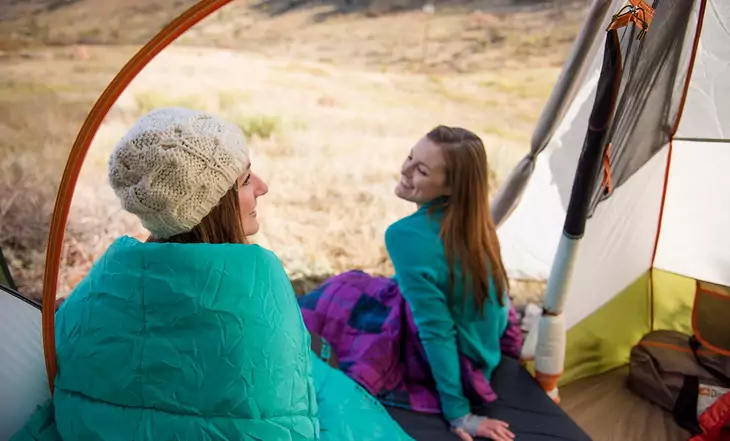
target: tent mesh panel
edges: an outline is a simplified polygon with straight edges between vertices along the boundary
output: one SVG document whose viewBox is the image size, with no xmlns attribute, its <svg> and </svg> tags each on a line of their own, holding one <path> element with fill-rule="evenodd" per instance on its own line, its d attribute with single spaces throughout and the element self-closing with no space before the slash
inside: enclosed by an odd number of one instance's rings
<svg viewBox="0 0 730 441">
<path fill-rule="evenodd" d="M 655 14 L 649 30 L 643 40 L 636 40 L 640 30 L 632 24 L 621 30 L 621 48 L 624 69 L 622 75 L 618 101 L 613 121 L 608 133 L 606 144 L 611 144 L 610 165 L 614 190 L 622 184 L 669 142 L 678 113 L 694 39 L 695 23 L 691 22 L 702 0 L 654 0 Z M 591 215 L 599 202 L 609 196 L 602 185 L 603 180 L 598 178 L 589 211 Z M 598 172 L 602 177 L 605 169 L 602 163 Z"/>
</svg>

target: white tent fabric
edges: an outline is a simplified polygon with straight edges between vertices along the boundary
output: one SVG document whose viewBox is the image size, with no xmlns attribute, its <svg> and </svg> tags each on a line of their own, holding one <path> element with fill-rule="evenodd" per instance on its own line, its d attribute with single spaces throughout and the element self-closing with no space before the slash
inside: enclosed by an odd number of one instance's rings
<svg viewBox="0 0 730 441">
<path fill-rule="evenodd" d="M 0 340 L 0 440 L 6 440 L 19 430 L 40 403 L 45 402 L 50 396 L 46 375 L 41 335 L 41 315 L 37 307 L 18 297 L 0 288 L 0 336 L 6 336 Z"/>
<path fill-rule="evenodd" d="M 694 63 L 693 73 L 681 122 L 676 137 L 680 139 L 684 138 L 703 139 L 726 139 L 730 137 L 730 90 L 730 2 L 723 0 L 709 0 L 704 17 L 700 41 Z"/>
<path fill-rule="evenodd" d="M 655 263 L 656 268 L 712 283 L 730 286 L 730 200 L 727 193 L 730 186 L 730 142 L 674 141 L 661 230 Z M 725 118 L 723 130 L 730 130 L 730 110 Z M 730 83 L 730 76 L 725 79 Z"/>
<path fill-rule="evenodd" d="M 581 242 L 565 307 L 566 323 L 568 329 L 598 309 L 615 295 L 622 291 L 650 268 L 658 223 L 668 150 L 666 145 L 663 150 L 649 161 L 608 199 L 598 206 L 593 218 L 587 223 L 585 236 Z"/>
<path fill-rule="evenodd" d="M 730 182 L 728 167 L 730 161 L 730 71 L 730 1 L 709 1 L 705 13 L 702 30 L 682 118 L 674 141 L 666 193 L 666 198 L 655 264 L 656 268 L 693 278 L 723 285 L 730 286 L 730 236 L 727 232 L 730 221 L 730 203 L 725 195 Z"/>
<path fill-rule="evenodd" d="M 520 204 L 498 229 L 504 261 L 509 277 L 521 280 L 546 281 L 549 277 L 559 243 L 577 164 L 581 151 L 601 66 L 603 37 L 596 39 L 595 48 L 585 62 L 591 65 L 582 87 L 546 148 L 537 159 L 534 172 L 521 197 Z M 730 100 L 721 98 L 730 95 L 730 47 L 730 2 L 708 1 L 690 86 L 676 139 L 688 138 L 716 142 L 730 135 Z M 581 247 L 594 250 L 577 260 L 586 258 L 595 265 L 594 257 L 600 255 L 609 243 L 591 240 L 592 223 L 600 222 L 602 207 L 621 192 L 617 191 L 615 195 L 599 205 L 599 209 L 587 223 L 586 237 Z M 686 65 L 696 30 L 699 0 L 690 17 L 680 68 Z M 687 272 L 675 263 L 664 264 L 666 252 L 657 255 L 657 268 L 673 271 L 692 277 L 707 276 L 706 272 Z M 613 15 L 626 1 L 614 1 L 604 19 L 606 26 Z M 670 211 L 663 214 L 663 221 L 668 224 L 667 230 L 673 231 L 673 223 L 679 222 Z M 605 236 L 612 246 L 616 246 L 617 236 Z M 577 278 L 573 287 L 574 291 L 583 292 Z M 701 249 L 701 244 L 685 236 L 684 241 L 693 243 Z M 717 190 L 704 186 L 705 192 L 717 194 Z M 656 213 L 650 210 L 640 215 L 654 217 Z M 568 323 L 580 320 L 568 313 Z M 623 215 L 635 217 L 640 214 L 626 211 Z M 673 152 L 684 149 L 677 147 L 680 141 L 675 141 Z M 581 269 L 575 269 L 574 274 L 587 274 Z M 712 210 L 722 210 L 718 205 L 714 202 Z M 730 279 L 729 273 L 722 280 L 727 284 Z M 620 273 L 620 269 L 611 269 L 612 274 Z M 705 157 L 703 164 L 713 161 Z M 691 188 L 696 188 L 701 183 L 694 183 Z M 719 280 L 711 276 L 707 281 Z M 680 160 L 671 159 L 672 165 Z M 698 165 L 688 165 L 697 170 Z M 666 233 L 663 225 L 661 235 Z"/>
</svg>

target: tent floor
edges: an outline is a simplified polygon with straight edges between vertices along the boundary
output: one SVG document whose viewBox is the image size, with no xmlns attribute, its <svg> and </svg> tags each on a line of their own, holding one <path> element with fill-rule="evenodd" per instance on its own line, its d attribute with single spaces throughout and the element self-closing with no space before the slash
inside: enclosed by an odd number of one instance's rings
<svg viewBox="0 0 730 441">
<path fill-rule="evenodd" d="M 636 395 L 625 386 L 629 367 L 622 367 L 597 376 L 583 379 L 561 388 L 561 406 L 565 411 L 594 441 L 632 440 L 651 441 L 685 441 L 690 438 L 690 434 L 678 426 L 669 413 Z"/>
</svg>

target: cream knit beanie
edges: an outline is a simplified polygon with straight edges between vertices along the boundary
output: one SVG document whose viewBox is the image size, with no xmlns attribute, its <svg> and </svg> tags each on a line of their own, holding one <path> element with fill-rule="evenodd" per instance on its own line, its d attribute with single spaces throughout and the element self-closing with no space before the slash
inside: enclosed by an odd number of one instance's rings
<svg viewBox="0 0 730 441">
<path fill-rule="evenodd" d="M 199 223 L 235 184 L 237 179 L 246 169 L 250 163 L 243 133 L 238 127 L 208 113 L 182 108 L 165 108 L 152 111 L 139 119 L 115 147 L 109 160 L 109 181 L 124 209 L 137 216 L 145 227 L 157 238 L 163 239 L 189 231 Z"/>
</svg>

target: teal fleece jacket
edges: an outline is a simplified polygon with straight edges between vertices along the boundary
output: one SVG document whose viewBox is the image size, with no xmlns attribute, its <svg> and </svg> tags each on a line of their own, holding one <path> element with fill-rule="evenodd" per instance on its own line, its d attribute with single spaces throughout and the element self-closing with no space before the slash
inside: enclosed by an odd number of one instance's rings
<svg viewBox="0 0 730 441">
<path fill-rule="evenodd" d="M 464 396 L 460 377 L 459 352 L 463 353 L 474 361 L 476 366 L 482 369 L 488 381 L 501 359 L 500 339 L 508 324 L 509 298 L 505 295 L 503 307 L 498 304 L 493 282 L 491 286 L 491 299 L 486 302 L 482 315 L 477 314 L 473 306 L 473 295 L 457 282 L 462 279 L 459 264 L 455 265 L 455 289 L 453 293 L 453 305 L 466 304 L 465 308 L 448 306 L 448 294 L 450 290 L 449 269 L 439 231 L 443 210 L 437 209 L 430 216 L 429 209 L 444 201 L 440 199 L 421 207 L 414 213 L 393 223 L 386 231 L 385 244 L 395 269 L 395 278 L 404 297 L 410 306 L 416 326 L 434 377 L 444 416 L 447 420 L 453 420 L 464 416 L 470 412 L 469 400 Z"/>
</svg>

